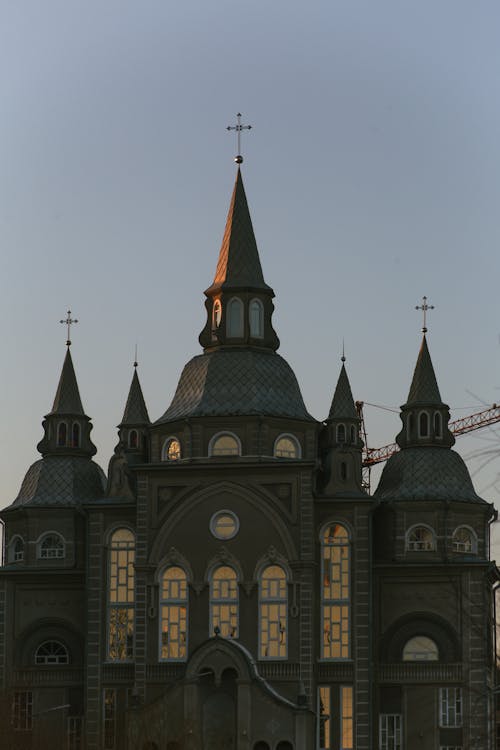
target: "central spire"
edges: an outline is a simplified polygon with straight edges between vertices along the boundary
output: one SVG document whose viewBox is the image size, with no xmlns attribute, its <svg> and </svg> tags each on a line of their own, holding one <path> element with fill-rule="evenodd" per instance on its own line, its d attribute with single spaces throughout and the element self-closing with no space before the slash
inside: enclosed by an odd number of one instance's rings
<svg viewBox="0 0 500 750">
<path fill-rule="evenodd" d="M 274 291 L 265 283 L 240 169 L 238 168 L 213 284 L 204 292 L 206 296 L 207 322 L 199 338 L 201 344 L 205 350 L 220 348 L 249 346 L 269 349 L 275 351 L 279 346 L 279 340 L 272 327 L 271 318 L 274 307 L 272 302 Z"/>
</svg>

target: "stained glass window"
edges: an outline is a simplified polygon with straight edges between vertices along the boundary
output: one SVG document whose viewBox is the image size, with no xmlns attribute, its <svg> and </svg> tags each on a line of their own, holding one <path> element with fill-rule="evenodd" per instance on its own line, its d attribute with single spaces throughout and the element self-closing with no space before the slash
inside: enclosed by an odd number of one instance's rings
<svg viewBox="0 0 500 750">
<path fill-rule="evenodd" d="M 345 527 L 339 524 L 332 524 L 325 530 L 322 540 L 322 635 L 321 656 L 325 659 L 345 659 L 350 657 L 350 543 L 348 531 Z"/>
<path fill-rule="evenodd" d="M 135 582 L 135 538 L 131 531 L 123 528 L 116 531 L 112 534 L 109 556 L 109 586 L 108 591 L 109 613 L 108 646 L 108 659 L 115 661 L 124 661 L 133 659 L 134 649 Z"/>
<path fill-rule="evenodd" d="M 181 567 L 173 566 L 166 569 L 161 579 L 160 602 L 160 625 L 161 629 L 160 660 L 185 660 L 187 656 L 188 593 L 186 572 Z"/>
<path fill-rule="evenodd" d="M 263 570 L 260 580 L 260 622 L 259 645 L 259 655 L 261 659 L 279 659 L 287 657 L 287 583 L 285 571 L 278 565 L 270 565 Z"/>
<path fill-rule="evenodd" d="M 225 565 L 218 567 L 213 571 L 210 582 L 210 635 L 213 636 L 217 630 L 219 635 L 226 638 L 238 638 L 238 583 L 236 573 L 234 569 Z"/>
</svg>

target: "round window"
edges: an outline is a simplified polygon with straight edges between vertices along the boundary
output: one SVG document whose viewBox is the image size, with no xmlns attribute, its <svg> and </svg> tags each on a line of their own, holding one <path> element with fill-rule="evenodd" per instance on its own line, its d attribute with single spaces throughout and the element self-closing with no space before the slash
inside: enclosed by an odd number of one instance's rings
<svg viewBox="0 0 500 750">
<path fill-rule="evenodd" d="M 236 515 L 230 511 L 226 510 L 222 510 L 213 515 L 210 522 L 210 532 L 218 539 L 225 540 L 232 539 L 238 533 L 239 527 L 239 521 Z"/>
</svg>

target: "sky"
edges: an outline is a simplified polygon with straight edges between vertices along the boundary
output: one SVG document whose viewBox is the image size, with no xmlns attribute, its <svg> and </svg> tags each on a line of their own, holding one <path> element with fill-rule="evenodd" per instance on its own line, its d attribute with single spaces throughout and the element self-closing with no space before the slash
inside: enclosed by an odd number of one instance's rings
<svg viewBox="0 0 500 750">
<path fill-rule="evenodd" d="M 370 447 L 391 443 L 399 429 L 398 407 L 405 402 L 420 342 L 421 316 L 414 308 L 426 294 L 430 304 L 428 341 L 442 395 L 455 420 L 500 400 L 500 321 L 498 317 L 500 161 L 500 48 L 498 44 L 500 6 L 496 0 L 331 0 L 305 3 L 292 0 L 169 2 L 162 0 L 0 0 L 0 338 L 2 345 L 0 508 L 13 502 L 28 466 L 36 459 L 43 415 L 50 412 L 65 352 L 66 330 L 60 323 L 69 308 L 79 321 L 72 331 L 72 352 L 85 411 L 93 420 L 98 462 L 107 470 L 130 383 L 136 344 L 141 382 L 151 418 L 156 420 L 170 404 L 183 364 L 200 350 L 198 336 L 205 323 L 204 294 L 213 279 L 235 174 L 235 135 L 225 129 L 240 111 L 252 130 L 242 133 L 243 176 L 266 281 L 276 292 L 274 323 L 281 340 L 280 352 L 295 369 L 308 410 L 318 419 L 326 418 L 338 374 L 343 340 L 354 398 L 376 405 L 364 408 Z M 456 448 L 466 459 L 479 493 L 500 506 L 500 430 L 489 428 L 458 439 Z"/>
</svg>

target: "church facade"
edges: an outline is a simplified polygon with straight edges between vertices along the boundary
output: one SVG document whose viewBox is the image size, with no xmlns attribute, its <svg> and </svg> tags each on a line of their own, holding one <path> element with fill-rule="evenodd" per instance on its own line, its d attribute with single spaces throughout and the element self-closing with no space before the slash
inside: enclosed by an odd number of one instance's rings
<svg viewBox="0 0 500 750">
<path fill-rule="evenodd" d="M 363 488 L 360 425 L 343 361 L 327 418 L 319 422 L 307 412 L 293 370 L 277 352 L 279 341 L 272 322 L 274 292 L 264 280 L 241 175 L 238 170 L 214 280 L 205 293 L 207 320 L 199 339 L 203 352 L 186 363 L 170 406 L 162 416 L 151 422 L 136 370 L 133 376 L 107 477 L 93 460 L 92 425 L 84 410 L 68 345 L 52 410 L 44 418 L 39 460 L 28 469 L 17 498 L 3 510 L 5 561 L 0 571 L 0 727 L 3 747 L 36 750 L 364 750 L 448 750 L 493 748 L 494 652 L 493 592 L 500 578 L 489 553 L 490 523 L 497 517 L 491 504 L 477 496 L 462 458 L 454 452 L 447 405 L 442 401 L 424 333 L 397 440 L 400 450 L 389 459 L 373 496 Z"/>
</svg>

